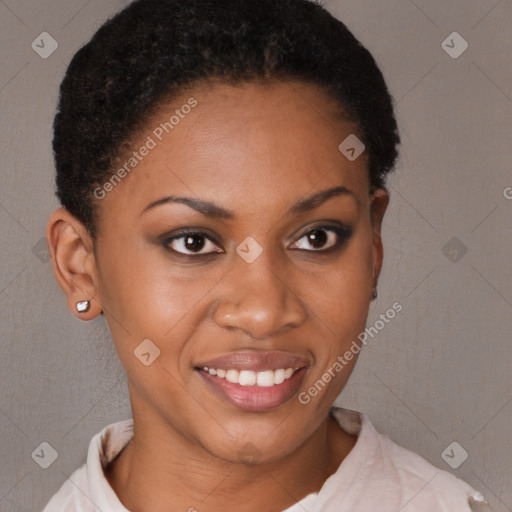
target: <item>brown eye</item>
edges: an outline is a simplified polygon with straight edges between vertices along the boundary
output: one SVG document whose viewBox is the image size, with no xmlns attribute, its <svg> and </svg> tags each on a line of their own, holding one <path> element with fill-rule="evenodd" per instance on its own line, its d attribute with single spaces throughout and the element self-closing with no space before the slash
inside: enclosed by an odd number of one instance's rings
<svg viewBox="0 0 512 512">
<path fill-rule="evenodd" d="M 205 243 L 205 238 L 198 235 L 190 235 L 185 238 L 184 239 L 184 247 L 188 250 L 195 252 L 198 252 L 204 247 Z"/>
<path fill-rule="evenodd" d="M 192 255 L 196 254 L 200 255 L 223 252 L 223 251 L 203 233 L 184 233 L 180 235 L 169 239 L 164 242 L 164 246 L 180 254 L 188 255 Z"/>
<path fill-rule="evenodd" d="M 307 234 L 308 241 L 313 247 L 317 249 L 322 248 L 328 242 L 328 237 L 325 231 L 326 230 L 316 229 Z"/>
<path fill-rule="evenodd" d="M 352 229 L 347 226 L 320 226 L 312 229 L 307 232 L 290 247 L 293 249 L 299 249 L 314 252 L 320 252 L 339 247 L 352 236 Z"/>
</svg>

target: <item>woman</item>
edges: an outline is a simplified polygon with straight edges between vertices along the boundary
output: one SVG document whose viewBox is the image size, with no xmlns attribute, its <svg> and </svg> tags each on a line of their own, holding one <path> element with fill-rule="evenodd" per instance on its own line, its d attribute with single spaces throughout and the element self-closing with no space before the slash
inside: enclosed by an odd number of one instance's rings
<svg viewBox="0 0 512 512">
<path fill-rule="evenodd" d="M 399 138 L 390 95 L 373 58 L 343 25 L 318 5 L 306 0 L 138 0 L 104 25 L 74 58 L 62 84 L 54 138 L 58 196 L 63 206 L 50 217 L 47 234 L 55 273 L 73 314 L 86 321 L 104 313 L 118 354 L 127 373 L 133 418 L 107 427 L 91 441 L 86 465 L 76 471 L 47 505 L 44 512 L 63 511 L 294 511 L 454 511 L 487 510 L 484 498 L 470 486 L 378 434 L 364 415 L 332 406 L 350 376 L 361 347 L 370 301 L 375 298 L 383 256 L 380 226 L 389 200 L 384 179 L 394 166 Z"/>
</svg>

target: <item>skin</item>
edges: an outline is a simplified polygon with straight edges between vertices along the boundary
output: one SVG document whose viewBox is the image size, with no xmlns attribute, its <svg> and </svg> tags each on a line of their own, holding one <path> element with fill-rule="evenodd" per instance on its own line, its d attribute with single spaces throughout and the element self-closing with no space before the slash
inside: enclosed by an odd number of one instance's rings
<svg viewBox="0 0 512 512">
<path fill-rule="evenodd" d="M 327 413 L 351 375 L 357 356 L 306 406 L 295 397 L 264 413 L 244 412 L 215 394 L 194 368 L 196 362 L 239 351 L 282 351 L 307 358 L 310 363 L 297 395 L 312 386 L 364 330 L 371 298 L 382 264 L 381 223 L 389 198 L 382 188 L 370 196 L 365 152 L 352 163 L 339 152 L 338 145 L 351 133 L 359 134 L 357 126 L 344 117 L 338 105 L 317 86 L 297 82 L 250 83 L 235 87 L 222 84 L 196 87 L 161 105 L 133 146 L 137 149 L 157 125 L 193 96 L 199 103 L 99 205 L 98 235 L 94 243 L 82 224 L 61 207 L 49 219 L 47 234 L 56 277 L 66 295 L 71 312 L 86 321 L 104 312 L 118 354 L 127 373 L 135 430 L 134 437 L 105 473 L 124 506 L 133 512 L 183 510 L 281 511 L 320 488 L 352 449 L 357 439 L 343 431 Z M 350 225 L 353 235 L 328 254 L 312 246 L 305 235 L 317 225 Z M 140 214 L 151 203 L 168 195 L 181 195 L 212 202 L 235 213 L 233 219 L 207 217 L 184 204 L 167 203 Z M 191 226 L 212 236 L 201 251 L 222 250 L 204 257 L 179 255 L 172 248 L 191 253 L 179 241 L 165 247 L 163 239 Z M 333 187 L 345 187 L 349 193 L 331 197 L 307 212 L 293 213 L 290 209 L 296 202 Z M 145 366 L 132 354 L 143 339 L 151 339 L 162 353 L 150 366 Z M 235 249 L 249 235 L 261 245 L 263 252 L 253 263 L 246 263 Z M 236 454 L 250 443 L 257 449 L 253 463 L 242 463 Z M 76 313 L 76 302 L 91 299 L 91 310 L 82 314 Z M 321 232 L 327 236 L 326 247 L 339 240 L 335 233 Z"/>
</svg>

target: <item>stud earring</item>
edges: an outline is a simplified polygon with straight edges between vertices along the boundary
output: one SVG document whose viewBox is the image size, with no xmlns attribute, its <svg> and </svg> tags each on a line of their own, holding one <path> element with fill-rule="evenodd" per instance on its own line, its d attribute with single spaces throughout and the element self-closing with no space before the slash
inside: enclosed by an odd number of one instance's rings
<svg viewBox="0 0 512 512">
<path fill-rule="evenodd" d="M 76 304 L 76 308 L 79 313 L 85 313 L 89 311 L 91 304 L 91 302 L 87 300 L 85 301 L 81 301 Z"/>
<path fill-rule="evenodd" d="M 373 301 L 376 300 L 376 299 L 378 295 L 376 289 L 372 294 L 371 300 Z"/>
</svg>

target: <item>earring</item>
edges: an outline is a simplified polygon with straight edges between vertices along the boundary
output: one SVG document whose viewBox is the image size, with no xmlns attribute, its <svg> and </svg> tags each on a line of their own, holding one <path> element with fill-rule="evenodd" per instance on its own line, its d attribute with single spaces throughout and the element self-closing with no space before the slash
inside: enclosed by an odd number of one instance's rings
<svg viewBox="0 0 512 512">
<path fill-rule="evenodd" d="M 85 301 L 81 301 L 76 304 L 76 308 L 79 313 L 85 313 L 89 311 L 91 304 L 91 302 L 87 300 Z"/>
<path fill-rule="evenodd" d="M 374 293 L 373 291 L 371 299 L 372 301 L 376 300 L 377 296 L 378 296 L 377 291 L 378 290 L 374 290 Z"/>
</svg>

